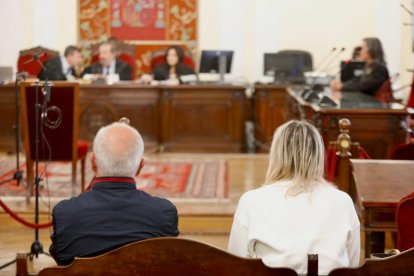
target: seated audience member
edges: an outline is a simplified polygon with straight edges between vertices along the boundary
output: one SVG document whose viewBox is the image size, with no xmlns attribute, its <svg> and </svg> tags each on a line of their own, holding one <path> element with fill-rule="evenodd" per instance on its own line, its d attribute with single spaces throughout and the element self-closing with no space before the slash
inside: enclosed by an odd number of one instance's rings
<svg viewBox="0 0 414 276">
<path fill-rule="evenodd" d="M 91 65 L 83 70 L 82 77 L 86 74 L 109 75 L 118 74 L 120 80 L 131 80 L 132 69 L 131 66 L 117 58 L 116 55 L 116 45 L 115 41 L 109 41 L 102 43 L 99 47 L 99 62 Z"/>
<path fill-rule="evenodd" d="M 338 91 L 357 91 L 374 96 L 375 94 L 380 88 L 389 78 L 389 74 L 387 69 L 382 46 L 380 40 L 377 38 L 366 38 L 362 40 L 360 55 L 360 59 L 366 63 L 364 73 L 360 76 L 354 78 L 343 83 L 337 80 L 333 80 L 330 85 L 331 89 Z"/>
<path fill-rule="evenodd" d="M 123 123 L 114 123 L 99 130 L 94 140 L 93 151 L 91 156 L 92 166 L 96 176 L 93 180 L 91 190 L 71 199 L 61 201 L 53 208 L 53 234 L 51 235 L 52 243 L 49 250 L 58 264 L 63 265 L 69 264 L 76 257 L 95 256 L 132 242 L 154 237 L 173 236 L 178 236 L 179 232 L 177 227 L 178 219 L 176 207 L 168 200 L 152 196 L 142 191 L 136 189 L 136 184 L 134 178 L 140 171 L 144 164 L 143 157 L 144 145 L 141 137 L 137 130 Z"/>
<path fill-rule="evenodd" d="M 178 83 L 182 82 L 180 78 L 184 75 L 188 75 L 195 74 L 194 70 L 189 67 L 183 63 L 184 59 L 184 52 L 182 48 L 178 46 L 170 46 L 166 51 L 165 58 L 165 62 L 156 66 L 151 75 L 144 75 L 142 79 L 146 82 L 151 82 L 152 80 L 159 81 L 163 81 L 167 80 L 176 81 Z"/>
<path fill-rule="evenodd" d="M 82 59 L 81 52 L 79 48 L 71 45 L 66 48 L 63 56 L 56 56 L 51 58 L 45 62 L 44 66 L 46 70 L 42 69 L 38 76 L 38 78 L 42 80 L 46 80 L 46 75 L 48 78 L 48 80 L 58 80 L 56 81 L 72 80 L 76 79 L 76 75 L 75 68 L 80 63 Z"/>
<path fill-rule="evenodd" d="M 304 121 L 291 121 L 279 127 L 275 132 L 271 147 L 269 164 L 265 182 L 266 186 L 244 193 L 240 199 L 235 215 L 229 241 L 228 251 L 241 257 L 256 258 L 261 258 L 268 267 L 289 267 L 296 270 L 298 274 L 303 275 L 307 273 L 307 254 L 319 254 L 319 275 L 326 275 L 334 268 L 341 267 L 358 266 L 360 255 L 360 224 L 351 197 L 324 180 L 324 148 L 322 138 L 315 127 Z"/>
</svg>

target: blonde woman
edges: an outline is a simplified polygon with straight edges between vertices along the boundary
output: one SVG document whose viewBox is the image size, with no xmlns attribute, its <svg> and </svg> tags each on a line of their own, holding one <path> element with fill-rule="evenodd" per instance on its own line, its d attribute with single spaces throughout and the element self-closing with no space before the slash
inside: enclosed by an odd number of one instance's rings
<svg viewBox="0 0 414 276">
<path fill-rule="evenodd" d="M 271 267 L 284 266 L 293 268 L 300 274 L 306 274 L 307 264 L 307 254 L 319 254 L 319 274 L 324 275 L 336 267 L 350 267 L 358 266 L 360 254 L 360 224 L 351 199 L 348 195 L 324 180 L 324 146 L 320 135 L 315 127 L 304 121 L 291 121 L 278 128 L 274 135 L 271 147 L 269 164 L 265 182 L 265 186 L 245 193 L 240 199 L 234 219 L 229 241 L 228 251 L 241 257 L 256 258 L 262 258 L 264 263 Z"/>
</svg>

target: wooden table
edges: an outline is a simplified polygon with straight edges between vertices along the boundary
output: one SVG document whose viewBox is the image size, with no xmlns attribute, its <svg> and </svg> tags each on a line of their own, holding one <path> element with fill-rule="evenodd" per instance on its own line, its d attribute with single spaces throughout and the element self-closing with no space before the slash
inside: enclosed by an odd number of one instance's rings
<svg viewBox="0 0 414 276">
<path fill-rule="evenodd" d="M 365 253 L 366 257 L 370 256 L 371 252 L 383 251 L 383 244 L 381 244 L 383 238 L 383 234 L 379 236 L 380 241 L 375 241 L 376 233 L 388 231 L 395 232 L 396 230 L 395 213 L 397 205 L 400 199 L 414 191 L 414 161 L 388 160 L 371 160 L 351 159 L 352 170 L 356 191 L 355 201 L 358 212 L 362 221 L 361 225 L 365 235 Z"/>
<path fill-rule="evenodd" d="M 131 82 L 126 82 L 113 85 L 93 84 L 80 86 L 80 125 L 79 134 L 80 138 L 91 142 L 99 127 L 128 116 L 132 125 L 140 131 L 145 141 L 147 147 L 155 147 L 167 152 L 226 152 L 231 153 L 246 152 L 245 137 L 246 101 L 245 86 L 239 85 L 209 85 L 149 86 L 141 85 Z M 14 151 L 15 100 L 13 84 L 9 85 L 0 85 L 0 111 L 2 115 L 0 122 L 0 151 Z"/>
<path fill-rule="evenodd" d="M 300 95 L 300 89 L 295 89 L 291 87 L 286 90 L 289 95 L 288 103 L 290 115 L 289 118 L 305 119 L 310 121 L 319 129 L 326 147 L 328 146 L 330 141 L 336 141 L 339 131 L 338 122 L 342 117 L 351 120 L 350 135 L 353 141 L 359 142 L 372 158 L 377 159 L 387 159 L 398 145 L 404 143 L 408 137 L 407 127 L 410 115 L 410 111 L 402 105 L 396 104 L 390 105 L 384 104 L 372 97 L 361 93 L 353 92 L 343 92 L 336 95 L 339 105 L 334 107 L 330 106 L 322 107 L 316 103 L 309 103 L 303 100 Z"/>
</svg>

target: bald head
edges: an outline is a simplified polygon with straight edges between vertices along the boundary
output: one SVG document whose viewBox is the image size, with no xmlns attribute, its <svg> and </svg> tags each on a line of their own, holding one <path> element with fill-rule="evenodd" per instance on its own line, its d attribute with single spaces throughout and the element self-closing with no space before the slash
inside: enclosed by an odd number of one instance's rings
<svg viewBox="0 0 414 276">
<path fill-rule="evenodd" d="M 109 176 L 134 177 L 138 170 L 143 156 L 144 146 L 142 138 L 136 129 L 124 123 L 113 123 L 113 124 L 103 127 L 99 130 L 94 140 L 93 149 L 95 165 L 96 165 L 96 173 L 98 177 Z"/>
</svg>

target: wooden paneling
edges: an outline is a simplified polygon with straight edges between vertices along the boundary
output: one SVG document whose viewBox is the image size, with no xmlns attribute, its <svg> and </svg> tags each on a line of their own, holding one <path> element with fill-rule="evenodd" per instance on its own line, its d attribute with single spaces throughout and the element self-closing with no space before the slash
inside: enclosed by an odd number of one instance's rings
<svg viewBox="0 0 414 276">
<path fill-rule="evenodd" d="M 3 151 L 7 151 L 14 152 L 15 150 L 15 132 L 14 127 L 16 119 L 15 109 L 15 91 L 13 85 L 2 85 L 0 91 L 0 117 L 1 115 L 0 124 L 0 147 Z"/>
<path fill-rule="evenodd" d="M 80 91 L 80 121 L 79 138 L 91 142 L 99 128 L 123 117 L 129 117 L 132 126 L 138 129 L 143 136 L 147 148 L 159 147 L 165 151 L 174 152 L 245 152 L 245 125 L 247 101 L 245 94 L 245 87 L 229 85 L 199 85 L 177 86 L 149 86 L 137 85 L 132 82 L 113 85 L 81 85 Z M 1 128 L 0 137 L 0 150 L 12 151 L 14 147 L 14 116 L 15 108 L 14 89 L 12 85 L 2 85 L 0 89 L 1 102 L 0 109 L 3 118 L 0 123 Z"/>
<path fill-rule="evenodd" d="M 151 146 L 158 145 L 160 137 L 159 122 L 159 90 L 157 87 L 145 86 L 136 86 L 114 85 L 110 86 L 104 85 L 81 85 L 80 112 L 80 138 L 85 140 L 92 141 L 96 133 L 100 127 L 125 117 L 129 118 L 132 126 L 138 129 L 142 136 L 147 146 Z"/>
<path fill-rule="evenodd" d="M 165 151 L 194 152 L 200 151 L 215 152 L 245 152 L 244 122 L 245 114 L 244 110 L 246 98 L 244 92 L 244 87 L 230 86 L 215 86 L 213 87 L 202 87 L 196 88 L 190 87 L 182 88 L 172 87 L 163 89 L 161 99 L 163 140 L 162 141 Z"/>
<path fill-rule="evenodd" d="M 270 85 L 256 85 L 255 88 L 254 100 L 255 116 L 256 123 L 255 128 L 255 134 L 256 140 L 259 144 L 270 145 L 271 139 L 276 128 L 285 123 L 288 119 L 289 112 L 288 111 L 286 86 Z M 257 149 L 261 152 L 266 151 L 265 146 Z"/>
</svg>

